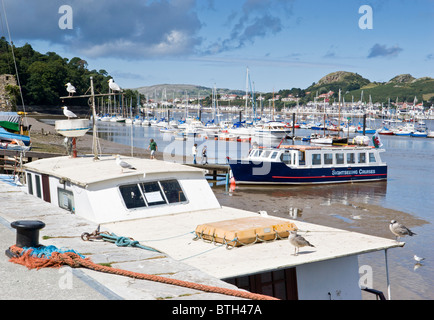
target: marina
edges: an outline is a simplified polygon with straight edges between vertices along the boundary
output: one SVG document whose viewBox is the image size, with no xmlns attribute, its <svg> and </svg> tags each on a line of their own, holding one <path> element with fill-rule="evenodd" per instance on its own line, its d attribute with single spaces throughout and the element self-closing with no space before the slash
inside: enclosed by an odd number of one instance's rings
<svg viewBox="0 0 434 320">
<path fill-rule="evenodd" d="M 378 230 L 378 223 L 372 222 L 373 217 L 364 216 L 365 211 L 355 210 L 357 214 L 348 212 L 354 211 L 354 207 L 379 206 L 380 210 L 399 215 L 400 219 L 408 219 L 420 227 L 413 228 L 418 235 L 409 240 L 405 247 L 398 250 L 406 250 L 418 251 L 417 237 L 421 234 L 427 238 L 431 224 L 425 222 L 430 219 L 425 206 L 415 205 L 412 194 L 423 195 L 411 189 L 412 184 L 407 184 L 409 197 L 399 197 L 390 191 L 400 187 L 402 183 L 396 170 L 401 166 L 405 167 L 408 174 L 405 179 L 409 179 L 413 175 L 400 157 L 396 158 L 401 153 L 402 147 L 411 150 L 422 148 L 429 153 L 433 152 L 430 139 L 416 139 L 412 137 L 381 136 L 385 151 L 382 158 L 389 165 L 388 182 L 364 182 L 357 188 L 352 184 L 332 185 L 317 187 L 294 186 L 290 187 L 279 187 L 273 189 L 243 186 L 238 184 L 230 187 L 229 193 L 224 174 L 219 178 L 212 180 L 221 180 L 213 189 L 219 201 L 225 205 L 234 206 L 240 209 L 250 211 L 252 207 L 268 212 L 270 216 L 291 217 L 288 212 L 299 212 L 298 216 L 294 215 L 296 222 L 320 221 L 327 226 L 352 230 L 356 230 L 391 239 L 389 233 Z M 167 133 L 161 133 L 155 126 L 143 127 L 133 127 L 126 124 L 98 122 L 98 133 L 106 139 L 110 139 L 128 145 L 133 141 L 134 145 L 141 144 L 146 146 L 150 137 L 154 138 L 168 161 L 173 162 L 176 156 L 189 165 L 191 160 L 190 150 L 194 142 L 199 144 L 199 151 L 204 144 L 207 144 L 210 170 L 215 162 L 223 168 L 227 168 L 227 157 L 248 155 L 251 148 L 251 143 L 232 140 L 209 139 L 199 135 L 178 141 L 172 134 L 168 138 Z M 402 291 L 405 296 L 418 295 L 417 291 L 422 288 L 431 286 L 428 279 L 419 285 L 418 289 L 407 287 L 396 278 L 390 259 L 399 266 L 405 261 L 409 262 L 399 254 L 389 253 L 389 264 L 392 286 L 397 282 L 406 289 L 393 292 L 393 297 L 401 297 Z M 386 280 L 383 268 L 384 255 L 373 259 L 368 256 L 375 256 L 375 252 L 359 256 L 359 261 L 380 270 L 375 273 L 375 278 L 382 292 L 387 292 Z M 407 272 L 429 275 L 432 271 L 430 266 L 425 263 L 415 271 L 409 269 Z M 295 140 L 301 147 L 308 148 L 308 141 Z M 296 134 L 301 136 L 309 132 L 304 129 L 296 129 Z M 419 209 L 415 217 L 423 219 L 411 219 L 414 206 Z M 343 212 L 341 206 L 336 211 L 336 206 L 351 202 L 351 207 L 344 205 Z M 268 140 L 271 145 L 280 143 L 280 139 Z M 381 216 L 381 220 L 387 225 L 389 216 Z M 326 205 L 313 206 L 313 203 L 325 201 Z M 365 229 L 362 222 L 368 223 L 372 229 Z M 430 256 L 425 246 L 423 256 Z M 422 202 L 429 204 L 431 199 L 427 197 Z M 195 165 L 205 170 L 207 165 Z M 368 150 L 377 150 L 372 148 L 357 147 Z M 396 162 L 399 158 L 401 163 L 397 168 Z M 414 152 L 415 156 L 423 155 L 419 152 Z M 315 197 L 310 196 L 311 193 L 317 193 Z M 428 169 L 426 178 L 431 174 Z M 235 278 L 227 273 L 228 278 Z M 117 175 L 121 171 L 115 170 Z M 392 171 L 393 178 L 389 177 Z M 425 183 L 423 178 L 420 183 Z M 134 165 L 140 167 L 139 163 Z M 118 230 L 123 231 L 129 228 Z M 418 164 L 423 166 L 423 162 Z"/>
</svg>

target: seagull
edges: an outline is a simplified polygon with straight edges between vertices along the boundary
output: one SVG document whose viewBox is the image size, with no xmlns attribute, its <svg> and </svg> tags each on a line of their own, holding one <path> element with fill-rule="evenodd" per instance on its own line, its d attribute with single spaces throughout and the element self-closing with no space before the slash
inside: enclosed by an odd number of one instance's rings
<svg viewBox="0 0 434 320">
<path fill-rule="evenodd" d="M 107 82 L 109 82 L 109 88 L 113 91 L 121 91 L 121 89 L 118 84 L 115 83 L 113 79 L 111 79 Z"/>
<path fill-rule="evenodd" d="M 413 257 L 416 262 L 419 263 L 420 263 L 424 260 L 426 259 L 421 257 L 420 257 L 416 255 L 413 256 L 415 257 Z"/>
<path fill-rule="evenodd" d="M 78 116 L 76 115 L 72 112 L 73 111 L 68 110 L 66 106 L 64 106 L 62 107 L 64 115 L 68 118 L 68 121 L 70 118 L 74 118 Z"/>
<path fill-rule="evenodd" d="M 120 159 L 120 155 L 117 155 L 116 158 L 116 164 L 120 166 L 123 174 L 123 169 L 127 169 L 138 170 L 135 167 L 128 163 Z"/>
<path fill-rule="evenodd" d="M 68 82 L 65 86 L 67 86 L 67 88 L 66 89 L 69 94 L 69 96 L 74 95 L 72 94 L 76 93 L 76 89 L 72 84 Z"/>
<path fill-rule="evenodd" d="M 417 235 L 409 229 L 403 225 L 394 220 L 391 220 L 389 227 L 391 231 L 396 237 L 396 240 L 397 242 L 400 237 L 408 236 L 406 235 L 410 236 Z"/>
<path fill-rule="evenodd" d="M 302 247 L 307 246 L 314 247 L 313 245 L 309 243 L 306 239 L 299 235 L 298 236 L 296 231 L 290 231 L 289 241 L 295 248 L 294 255 L 298 255 L 299 251 L 299 248 Z M 298 248 L 298 252 L 297 250 Z"/>
</svg>

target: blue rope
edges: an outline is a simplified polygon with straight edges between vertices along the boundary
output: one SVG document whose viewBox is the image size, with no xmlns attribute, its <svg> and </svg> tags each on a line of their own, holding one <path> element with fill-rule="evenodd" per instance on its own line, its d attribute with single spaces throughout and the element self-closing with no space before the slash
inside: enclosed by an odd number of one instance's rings
<svg viewBox="0 0 434 320">
<path fill-rule="evenodd" d="M 114 242 L 117 246 L 122 247 L 136 247 L 147 250 L 157 252 L 161 252 L 153 248 L 142 245 L 139 242 L 126 237 L 118 236 L 113 233 L 110 235 L 101 233 L 100 235 L 102 236 L 104 241 Z"/>
<path fill-rule="evenodd" d="M 71 249 L 58 248 L 52 245 L 49 246 L 33 247 L 24 247 L 22 248 L 23 250 L 21 254 L 22 255 L 28 251 L 32 251 L 30 255 L 34 257 L 50 259 L 53 252 L 64 253 L 74 253 L 78 255 L 82 258 L 84 259 L 86 257 Z"/>
</svg>

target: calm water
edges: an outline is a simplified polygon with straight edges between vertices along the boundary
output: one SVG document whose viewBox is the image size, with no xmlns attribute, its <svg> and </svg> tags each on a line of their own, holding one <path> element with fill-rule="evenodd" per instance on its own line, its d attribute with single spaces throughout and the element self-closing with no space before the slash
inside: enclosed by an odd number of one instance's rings
<svg viewBox="0 0 434 320">
<path fill-rule="evenodd" d="M 270 208 L 264 208 L 273 215 L 273 200 L 276 204 L 294 197 L 300 199 L 318 199 L 327 203 L 335 201 L 357 201 L 403 212 L 408 225 L 417 235 L 404 240 L 407 244 L 402 248 L 388 250 L 389 267 L 392 295 L 392 299 L 434 299 L 434 185 L 434 139 L 396 136 L 380 136 L 385 151 L 382 155 L 383 160 L 387 162 L 389 171 L 387 183 L 347 184 L 339 185 L 300 187 L 273 187 L 272 190 L 260 188 L 238 188 L 230 195 L 249 196 L 263 200 Z M 190 138 L 185 141 L 176 140 L 173 134 L 161 134 L 158 127 L 145 127 L 106 122 L 98 122 L 98 133 L 101 138 L 123 144 L 138 147 L 147 148 L 150 138 L 154 138 L 158 145 L 159 151 L 167 154 L 164 160 L 171 160 L 173 155 L 185 155 L 190 156 L 193 143 L 197 143 L 199 152 L 207 144 L 209 162 L 225 163 L 226 156 L 234 157 L 247 155 L 250 147 L 249 143 L 207 140 L 203 138 Z M 363 255 L 359 263 L 371 266 L 373 270 L 375 288 L 387 293 L 384 264 L 384 252 Z M 384 237 L 393 238 L 388 230 L 388 223 L 383 222 L 396 218 L 392 216 L 382 217 L 379 211 L 378 218 L 383 225 L 377 227 L 385 230 Z M 414 254 L 427 258 L 420 268 L 415 267 Z M 237 197 L 228 196 L 224 204 L 237 206 Z M 348 224 L 347 229 L 353 228 L 351 219 L 339 217 L 340 228 L 343 221 Z M 307 136 L 310 131 L 297 129 L 296 136 Z M 426 121 L 429 128 L 434 131 L 434 121 Z M 357 231 L 370 233 L 369 227 Z M 234 115 L 226 115 L 225 119 L 233 119 Z M 379 120 L 373 127 L 381 127 Z M 277 145 L 280 141 L 272 141 L 271 144 Z M 257 211 L 256 205 L 250 210 Z"/>
</svg>

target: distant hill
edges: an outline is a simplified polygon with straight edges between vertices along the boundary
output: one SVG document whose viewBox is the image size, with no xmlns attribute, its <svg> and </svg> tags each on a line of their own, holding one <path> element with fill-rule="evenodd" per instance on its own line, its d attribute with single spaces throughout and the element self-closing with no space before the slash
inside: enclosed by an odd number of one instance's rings
<svg viewBox="0 0 434 320">
<path fill-rule="evenodd" d="M 413 102 L 416 95 L 418 102 L 433 100 L 434 94 L 434 79 L 429 77 L 424 77 L 417 79 L 409 74 L 403 74 L 395 76 L 387 82 L 372 82 L 356 73 L 341 71 L 337 71 L 329 74 L 320 79 L 318 82 L 305 89 L 306 95 L 305 100 L 312 101 L 315 96 L 331 91 L 335 92 L 333 96 L 337 101 L 339 89 L 341 89 L 341 93 L 345 98 L 346 101 L 351 101 L 354 97 L 354 101 L 359 101 L 362 95 L 363 90 L 363 101 L 369 101 L 370 95 L 374 104 L 376 102 L 385 103 L 390 99 L 392 101 L 406 101 Z"/>
<path fill-rule="evenodd" d="M 427 101 L 434 102 L 434 79 L 429 77 L 415 78 L 409 74 L 404 74 L 398 75 L 386 82 L 373 82 L 356 73 L 342 71 L 338 71 L 326 75 L 317 82 L 305 89 L 297 88 L 287 89 L 283 89 L 276 93 L 282 97 L 286 97 L 290 94 L 301 97 L 301 103 L 305 103 L 314 100 L 315 96 L 333 91 L 335 93 L 331 97 L 331 102 L 338 100 L 338 93 L 340 88 L 342 95 L 347 102 L 352 100 L 359 101 L 362 96 L 363 90 L 363 101 L 368 103 L 370 95 L 373 103 L 387 103 L 389 99 L 394 102 L 398 99 L 401 102 L 406 101 L 413 102 L 416 95 L 418 102 Z M 209 97 L 212 93 L 212 88 L 197 85 L 183 84 L 158 84 L 160 85 L 146 86 L 133 89 L 150 98 L 162 99 L 163 93 L 165 89 L 167 99 L 180 98 L 184 98 L 187 94 L 190 98 L 199 96 L 202 97 Z M 241 90 L 236 90 L 217 88 L 218 94 L 235 94 L 242 96 L 246 93 Z M 263 93 L 264 99 L 271 99 L 273 93 Z M 283 106 L 283 103 L 276 102 L 276 106 Z"/>
</svg>

